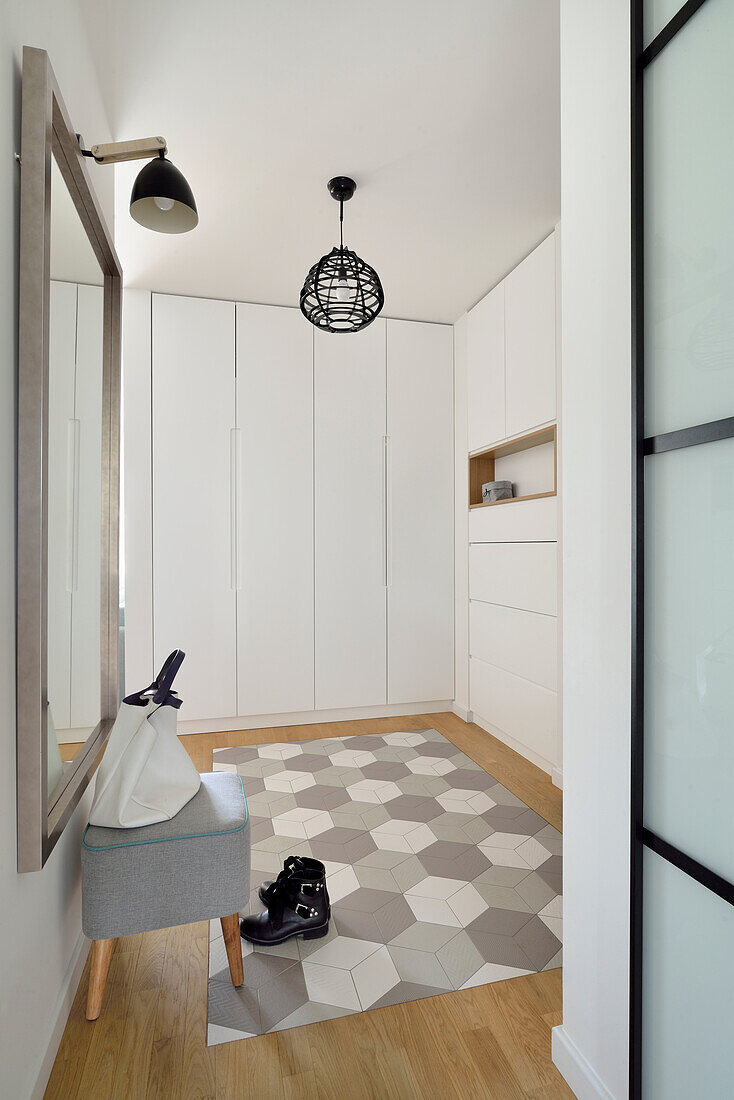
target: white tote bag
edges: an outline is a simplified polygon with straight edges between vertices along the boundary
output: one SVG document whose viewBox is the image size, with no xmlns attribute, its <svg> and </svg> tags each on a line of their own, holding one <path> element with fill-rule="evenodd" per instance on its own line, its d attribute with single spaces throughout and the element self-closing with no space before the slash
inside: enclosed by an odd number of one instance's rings
<svg viewBox="0 0 734 1100">
<path fill-rule="evenodd" d="M 89 820 L 91 825 L 115 828 L 133 828 L 171 819 L 197 792 L 201 782 L 200 775 L 176 735 L 177 711 L 182 701 L 170 687 L 185 655 L 178 649 L 170 655 L 153 684 L 144 691 L 126 697 L 122 703 L 97 774 L 94 798 Z"/>
</svg>

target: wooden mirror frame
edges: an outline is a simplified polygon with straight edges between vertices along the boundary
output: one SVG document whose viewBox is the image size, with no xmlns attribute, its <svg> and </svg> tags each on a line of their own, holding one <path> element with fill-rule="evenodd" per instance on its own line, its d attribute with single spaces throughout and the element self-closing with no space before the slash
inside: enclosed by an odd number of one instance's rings
<svg viewBox="0 0 734 1100">
<path fill-rule="evenodd" d="M 108 736 L 119 706 L 119 496 L 121 295 L 122 270 L 47 54 L 41 49 L 23 47 L 20 218 L 18 437 L 17 630 L 17 848 L 20 873 L 42 869 L 88 784 Z M 101 479 L 102 483 L 100 649 L 101 719 L 59 783 L 51 806 L 47 781 L 48 537 L 48 430 L 51 173 L 54 156 L 104 276 L 104 309 Z"/>
</svg>

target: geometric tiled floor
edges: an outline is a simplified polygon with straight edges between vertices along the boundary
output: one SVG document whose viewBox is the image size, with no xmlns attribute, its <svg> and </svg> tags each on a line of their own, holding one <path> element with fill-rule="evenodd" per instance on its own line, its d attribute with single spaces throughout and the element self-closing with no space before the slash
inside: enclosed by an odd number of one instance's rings
<svg viewBox="0 0 734 1100">
<path fill-rule="evenodd" d="M 243 944 L 245 985 L 237 991 L 231 985 L 219 920 L 210 924 L 208 1045 L 212 1045 L 561 966 L 561 834 L 435 730 L 416 731 L 215 750 L 213 768 L 242 775 L 250 814 L 252 849 L 251 912 L 263 909 L 256 892 L 262 879 L 275 877 L 289 854 L 310 855 L 325 861 L 332 911 L 329 936 L 313 941 L 293 940 L 272 949 Z"/>
</svg>

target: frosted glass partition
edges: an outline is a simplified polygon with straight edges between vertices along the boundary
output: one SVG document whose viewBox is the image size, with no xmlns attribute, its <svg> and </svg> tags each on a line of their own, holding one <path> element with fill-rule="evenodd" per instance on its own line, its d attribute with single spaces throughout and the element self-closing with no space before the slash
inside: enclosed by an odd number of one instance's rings
<svg viewBox="0 0 734 1100">
<path fill-rule="evenodd" d="M 643 868 L 645 878 L 643 929 L 644 975 L 642 1034 L 644 1049 L 642 1091 L 645 1100 L 731 1100 L 734 1051 L 734 908 L 654 853 L 646 849 Z"/>
<path fill-rule="evenodd" d="M 645 48 L 656 37 L 665 26 L 677 13 L 685 0 L 644 0 L 643 9 L 643 40 Z"/>
<path fill-rule="evenodd" d="M 647 827 L 724 877 L 734 881 L 733 807 L 734 801 L 734 438 L 650 456 L 646 461 L 645 754 L 644 822 Z"/>
<path fill-rule="evenodd" d="M 634 409 L 643 406 L 645 445 L 635 451 L 635 484 L 644 476 L 644 487 L 633 514 L 636 592 L 633 609 L 632 897 L 630 1100 L 731 1100 L 734 1096 L 734 725 L 734 137 L 734 0 L 634 0 L 632 115 L 642 134 L 642 150 L 633 145 L 633 204 L 633 246 L 642 246 L 642 264 L 633 272 L 633 305 L 644 326 L 644 355 L 635 347 Z M 674 17 L 674 26 L 654 51 L 645 49 Z"/>
<path fill-rule="evenodd" d="M 646 69 L 644 82 L 645 248 L 645 435 L 653 435 L 734 415 L 734 146 L 731 123 L 734 113 L 734 80 L 732 76 L 732 52 L 734 40 L 734 3 L 730 0 L 708 0 Z"/>
</svg>

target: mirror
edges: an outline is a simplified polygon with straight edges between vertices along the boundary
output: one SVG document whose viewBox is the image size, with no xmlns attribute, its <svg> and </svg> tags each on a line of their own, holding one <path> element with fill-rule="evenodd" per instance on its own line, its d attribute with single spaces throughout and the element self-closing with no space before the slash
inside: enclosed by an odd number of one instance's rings
<svg viewBox="0 0 734 1100">
<path fill-rule="evenodd" d="M 48 806 L 52 807 L 74 758 L 101 721 L 100 641 L 102 482 L 104 275 L 54 155 L 51 162 L 48 405 L 48 515 L 47 740 Z"/>
<path fill-rule="evenodd" d="M 37 871 L 44 866 L 94 773 L 119 707 L 119 491 L 121 268 L 76 136 L 45 51 L 25 46 L 23 56 L 21 147 L 18 388 L 17 680 L 17 837 L 18 871 Z"/>
</svg>

